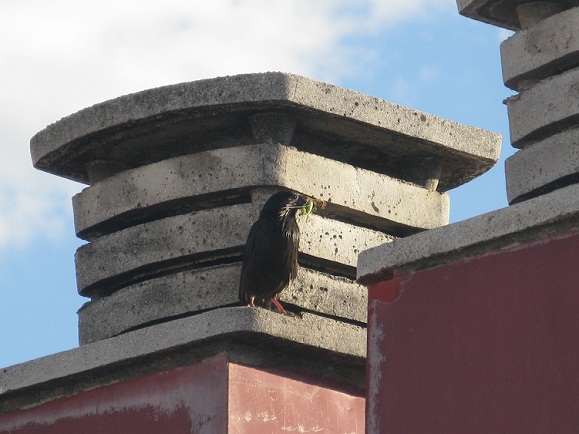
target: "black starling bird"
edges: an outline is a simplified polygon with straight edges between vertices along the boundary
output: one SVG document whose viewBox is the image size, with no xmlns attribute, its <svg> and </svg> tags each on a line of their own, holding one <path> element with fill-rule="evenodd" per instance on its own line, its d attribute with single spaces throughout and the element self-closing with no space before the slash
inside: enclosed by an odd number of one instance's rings
<svg viewBox="0 0 579 434">
<path fill-rule="evenodd" d="M 297 260 L 300 232 L 296 219 L 296 213 L 307 203 L 308 198 L 300 194 L 288 191 L 281 191 L 271 196 L 264 205 L 257 220 L 250 230 L 243 255 L 241 275 L 239 290 L 239 297 L 241 305 L 259 306 L 270 310 L 272 302 L 285 315 L 289 315 L 277 299 L 277 295 L 296 277 L 298 270 L 298 264 Z"/>
</svg>

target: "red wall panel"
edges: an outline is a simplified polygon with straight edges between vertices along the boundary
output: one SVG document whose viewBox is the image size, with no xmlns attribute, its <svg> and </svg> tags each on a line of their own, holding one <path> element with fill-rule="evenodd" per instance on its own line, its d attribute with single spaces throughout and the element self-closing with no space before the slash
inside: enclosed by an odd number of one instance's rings
<svg viewBox="0 0 579 434">
<path fill-rule="evenodd" d="M 226 353 L 192 365 L 100 387 L 57 399 L 29 408 L 0 415 L 0 433 L 23 434 L 91 434 L 104 433 L 139 434 L 168 433 L 172 434 L 187 433 L 223 434 L 228 433 L 267 434 L 281 432 L 322 432 L 360 434 L 365 432 L 365 398 L 363 392 L 343 384 L 334 382 L 317 375 L 281 370 L 254 368 L 231 363 Z"/>
<path fill-rule="evenodd" d="M 577 232 L 569 232 L 505 250 L 500 250 L 381 282 L 369 288 L 368 402 L 367 421 L 369 433 L 579 433 L 579 236 Z"/>
<path fill-rule="evenodd" d="M 290 373 L 286 371 L 265 371 L 250 367 L 231 364 L 230 377 L 230 434 L 309 433 L 337 433 L 360 434 L 365 433 L 365 400 L 361 393 L 350 391 L 328 381 L 312 376 L 299 373 Z"/>
<path fill-rule="evenodd" d="M 149 375 L 81 392 L 72 396 L 60 398 L 31 408 L 0 415 L 0 433 L 23 434 L 87 434 L 118 433 L 126 434 L 191 433 L 225 433 L 227 422 L 227 362 L 225 356 L 219 356 L 188 367 L 176 369 L 166 372 Z"/>
</svg>

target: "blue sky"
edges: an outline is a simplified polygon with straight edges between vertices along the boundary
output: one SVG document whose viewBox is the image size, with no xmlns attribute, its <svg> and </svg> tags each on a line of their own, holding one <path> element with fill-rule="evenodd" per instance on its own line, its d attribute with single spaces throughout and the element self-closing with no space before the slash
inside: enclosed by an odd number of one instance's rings
<svg viewBox="0 0 579 434">
<path fill-rule="evenodd" d="M 272 71 L 291 72 L 359 91 L 393 102 L 504 135 L 501 160 L 491 171 L 468 184 L 451 191 L 451 221 L 458 221 L 506 206 L 504 159 L 515 151 L 509 146 L 507 112 L 501 101 L 512 93 L 502 85 L 499 45 L 511 33 L 459 16 L 454 0 L 292 0 L 214 0 L 210 2 L 167 0 L 162 2 L 102 0 L 98 2 L 82 0 L 3 0 L 0 10 L 0 206 L 0 368 L 77 346 L 77 310 L 86 300 L 77 295 L 73 255 L 82 242 L 74 237 L 70 198 L 84 186 L 33 169 L 30 162 L 29 139 L 48 124 L 83 108 L 123 94 L 169 84 L 240 73 Z"/>
</svg>

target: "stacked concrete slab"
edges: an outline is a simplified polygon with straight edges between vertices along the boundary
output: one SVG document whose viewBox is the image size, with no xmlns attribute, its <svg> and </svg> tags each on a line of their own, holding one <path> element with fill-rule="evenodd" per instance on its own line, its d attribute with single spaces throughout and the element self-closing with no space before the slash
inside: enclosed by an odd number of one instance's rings
<svg viewBox="0 0 579 434">
<path fill-rule="evenodd" d="M 502 43 L 501 49 L 504 83 L 519 94 L 507 99 L 512 146 L 521 150 L 506 161 L 507 191 L 509 203 L 516 203 L 579 181 L 579 1 L 547 1 L 537 2 L 470 0 L 457 2 L 462 13 L 470 17 L 515 30 L 515 34 Z"/>
<path fill-rule="evenodd" d="M 328 404 L 303 395 L 284 398 L 280 408 L 320 406 L 325 421 L 336 423 L 331 411 L 343 412 L 343 404 L 355 407 L 350 417 L 362 431 L 367 309 L 366 289 L 355 282 L 358 252 L 448 223 L 449 201 L 446 191 L 481 175 L 498 160 L 500 136 L 327 84 L 285 73 L 263 73 L 204 80 L 144 91 L 95 105 L 56 122 L 32 138 L 31 146 L 34 165 L 42 170 L 90 185 L 73 198 L 76 233 L 88 242 L 76 251 L 78 292 L 90 299 L 79 312 L 80 348 L 5 370 L 0 387 L 0 413 L 75 393 L 89 401 L 96 395 L 84 391 L 135 377 L 150 385 L 148 374 L 179 371 L 180 366 L 190 366 L 196 372 L 205 372 L 204 360 L 225 354 L 225 363 L 277 370 L 274 377 L 264 372 L 260 387 L 276 386 L 299 373 L 301 384 L 320 385 L 329 378 L 356 388 L 356 393 L 331 392 Z M 327 201 L 327 206 L 309 219 L 301 216 L 300 271 L 297 279 L 280 297 L 289 309 L 303 314 L 298 320 L 262 309 L 238 306 L 237 294 L 243 245 L 264 201 L 279 189 L 289 189 Z M 229 415 L 223 400 L 213 415 L 202 417 L 203 432 L 215 432 L 214 419 L 241 425 L 257 419 Z M 305 430 L 305 422 L 289 426 L 284 421 L 289 415 L 265 418 L 271 432 Z M 0 427 L 15 427 L 12 416 L 0 417 Z M 241 409 L 254 398 L 230 397 Z M 37 411 L 53 414 L 49 403 Z M 254 379 L 241 389 L 254 390 Z M 235 381 L 225 374 L 221 381 Z"/>
</svg>

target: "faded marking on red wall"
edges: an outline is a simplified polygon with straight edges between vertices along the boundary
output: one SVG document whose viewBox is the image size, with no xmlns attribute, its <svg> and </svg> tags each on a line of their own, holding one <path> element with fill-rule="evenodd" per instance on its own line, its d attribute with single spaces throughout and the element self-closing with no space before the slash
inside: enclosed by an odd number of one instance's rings
<svg viewBox="0 0 579 434">
<path fill-rule="evenodd" d="M 365 400 L 362 395 L 336 389 L 334 384 L 312 376 L 284 371 L 264 370 L 232 364 L 230 368 L 230 398 L 229 433 L 239 434 L 244 433 L 258 434 L 281 433 L 332 433 L 363 434 L 365 430 Z"/>
<path fill-rule="evenodd" d="M 385 285 L 375 285 L 369 290 L 368 407 L 368 433 L 384 433 L 575 433 L 579 432 L 579 292 L 579 234 L 572 231 L 506 250 L 502 250 L 392 279 Z M 385 288 L 395 291 L 401 294 L 392 302 L 380 292 Z"/>
</svg>

